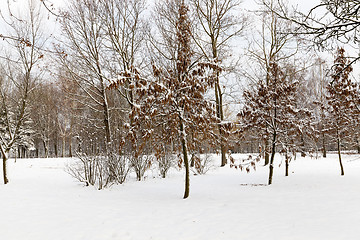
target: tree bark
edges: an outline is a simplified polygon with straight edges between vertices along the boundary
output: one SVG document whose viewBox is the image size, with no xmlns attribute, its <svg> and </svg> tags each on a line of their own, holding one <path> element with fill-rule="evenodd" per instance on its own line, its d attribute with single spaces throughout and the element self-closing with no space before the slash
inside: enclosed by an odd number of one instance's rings
<svg viewBox="0 0 360 240">
<path fill-rule="evenodd" d="M 221 167 L 225 166 L 227 164 L 226 153 L 226 148 L 225 146 L 223 136 L 224 138 L 224 133 L 221 125 L 223 120 L 224 120 L 223 111 L 222 100 L 222 96 L 219 79 L 219 73 L 217 73 L 217 76 L 215 86 L 215 91 L 216 109 L 216 113 L 218 120 L 219 118 L 220 124 L 218 125 L 219 137 L 220 142 L 221 160 Z"/>
<path fill-rule="evenodd" d="M 289 174 L 289 160 L 288 153 L 286 153 L 285 160 L 285 176 L 288 176 Z"/>
<path fill-rule="evenodd" d="M 305 142 L 303 134 L 301 134 L 301 157 L 306 157 L 305 148 Z"/>
<path fill-rule="evenodd" d="M 7 162 L 8 158 L 7 153 L 2 153 L 3 163 L 3 178 L 4 184 L 7 184 L 9 181 L 7 175 Z"/>
<path fill-rule="evenodd" d="M 62 138 L 62 155 L 61 153 L 62 157 L 65 157 L 66 141 L 66 139 L 64 135 Z"/>
<path fill-rule="evenodd" d="M 189 197 L 190 185 L 190 178 L 189 163 L 187 145 L 185 128 L 183 122 L 183 121 L 180 116 L 180 124 L 181 140 L 183 155 L 184 164 L 185 168 L 185 189 L 184 196 L 183 198 L 185 199 Z"/>
<path fill-rule="evenodd" d="M 55 139 L 54 144 L 54 150 L 55 156 L 57 159 L 58 155 L 58 150 L 57 139 Z"/>
<path fill-rule="evenodd" d="M 265 166 L 269 164 L 270 160 L 269 149 L 269 143 L 267 139 L 265 142 L 265 162 L 264 164 Z"/>
<path fill-rule="evenodd" d="M 325 135 L 326 134 L 322 133 L 322 144 L 323 158 L 326 158 L 326 144 Z"/>
<path fill-rule="evenodd" d="M 43 140 L 44 151 L 45 157 L 46 158 L 48 158 L 48 149 L 47 145 L 46 140 Z"/>
<path fill-rule="evenodd" d="M 273 134 L 272 146 L 271 157 L 269 167 L 269 174 L 268 185 L 271 185 L 272 184 L 273 170 L 274 167 L 273 166 L 275 154 L 276 148 L 276 135 L 277 135 L 275 131 Z"/>
<path fill-rule="evenodd" d="M 343 177 L 344 173 L 344 170 L 341 157 L 341 144 L 340 137 L 338 137 L 337 140 L 337 147 L 339 162 L 341 170 L 341 174 Z"/>
</svg>

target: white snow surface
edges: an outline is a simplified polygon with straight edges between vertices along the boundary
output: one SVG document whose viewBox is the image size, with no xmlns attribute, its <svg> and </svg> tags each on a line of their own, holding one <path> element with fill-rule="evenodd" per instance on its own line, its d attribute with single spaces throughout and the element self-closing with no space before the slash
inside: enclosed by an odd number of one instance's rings
<svg viewBox="0 0 360 240">
<path fill-rule="evenodd" d="M 9 240 L 80 240 L 105 240 L 109 239 L 128 240 L 191 240 L 204 239 L 277 240 L 360 239 L 360 155 L 343 155 L 345 176 L 340 176 L 340 168 L 336 155 L 330 155 L 325 159 L 298 158 L 290 164 L 290 177 L 284 177 L 284 163 L 279 167 L 280 162 L 277 156 L 273 186 L 257 185 L 267 183 L 268 168 L 258 165 L 257 171 L 248 174 L 228 167 L 217 167 L 203 176 L 191 176 L 190 198 L 182 200 L 184 180 L 182 171 L 173 170 L 166 180 L 157 176 L 156 170 L 150 171 L 145 181 L 137 182 L 132 177 L 123 185 L 118 185 L 99 191 L 92 187 L 84 187 L 64 171 L 66 165 L 75 159 L 27 159 L 9 160 L 9 168 L 10 184 L 0 186 L 0 239 Z M 220 157 L 216 156 L 216 162 L 220 162 Z"/>
</svg>

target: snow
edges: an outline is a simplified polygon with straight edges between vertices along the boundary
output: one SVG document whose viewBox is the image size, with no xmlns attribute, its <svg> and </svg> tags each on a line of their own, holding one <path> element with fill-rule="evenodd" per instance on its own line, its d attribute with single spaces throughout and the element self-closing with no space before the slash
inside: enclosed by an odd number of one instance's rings
<svg viewBox="0 0 360 240">
<path fill-rule="evenodd" d="M 111 239 L 128 240 L 211 239 L 264 239 L 269 240 L 310 239 L 360 239 L 360 232 L 357 228 L 360 221 L 360 155 L 343 155 L 345 176 L 341 177 L 337 156 L 330 153 L 326 159 L 299 158 L 290 163 L 290 177 L 284 177 L 284 163 L 279 167 L 280 161 L 276 162 L 273 185 L 269 186 L 259 185 L 267 182 L 268 169 L 259 165 L 256 172 L 247 173 L 227 167 L 223 168 L 217 167 L 206 175 L 191 177 L 190 198 L 182 200 L 184 179 L 182 171 L 173 170 L 167 179 L 155 178 L 156 170 L 150 171 L 145 181 L 137 182 L 132 178 L 123 185 L 115 186 L 105 190 L 99 191 L 92 187 L 84 187 L 64 171 L 65 166 L 75 159 L 21 159 L 9 161 L 10 184 L 0 186 L 0 238 L 8 240 L 26 239 L 31 240 L 51 239 L 56 240 L 65 239 L 104 240 Z M 216 156 L 216 162 L 220 162 L 220 156 Z"/>
</svg>

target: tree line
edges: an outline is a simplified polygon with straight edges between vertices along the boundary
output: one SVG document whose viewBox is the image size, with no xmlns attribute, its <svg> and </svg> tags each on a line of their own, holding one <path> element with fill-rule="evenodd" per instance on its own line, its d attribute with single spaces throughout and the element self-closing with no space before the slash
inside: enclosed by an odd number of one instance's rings
<svg viewBox="0 0 360 240">
<path fill-rule="evenodd" d="M 269 184 L 271 184 L 276 152 L 285 155 L 286 175 L 291 161 L 299 151 L 302 156 L 320 153 L 325 157 L 328 150 L 337 150 L 342 176 L 344 171 L 341 159 L 342 150 L 360 150 L 359 133 L 360 94 L 352 66 L 356 61 L 344 52 L 348 42 L 357 41 L 356 17 L 350 18 L 352 10 L 360 5 L 326 1 L 306 14 L 293 10 L 280 0 L 261 0 L 257 11 L 246 12 L 239 0 L 166 0 L 153 3 L 145 0 L 71 0 L 64 9 L 53 9 L 48 1 L 29 0 L 26 12 L 16 16 L 13 1 L 8 1 L 8 13 L 1 12 L 1 16 L 7 27 L 7 32 L 2 35 L 0 69 L 0 147 L 3 163 L 4 183 L 8 182 L 6 164 L 9 156 L 24 157 L 78 157 L 81 164 L 68 170 L 71 175 L 88 185 L 97 185 L 100 189 L 112 183 L 123 183 L 130 171 L 135 171 L 138 180 L 142 180 L 145 172 L 151 165 L 157 164 L 163 178 L 171 166 L 177 165 L 185 170 L 185 199 L 189 196 L 190 174 L 191 168 L 204 173 L 206 153 L 218 153 L 221 157 L 221 166 L 230 165 L 248 171 L 250 166 L 255 166 L 254 161 L 263 158 L 269 167 Z M 335 20 L 322 23 L 311 13 L 324 5 L 328 6 L 327 11 L 335 15 Z M 259 156 L 236 164 L 231 152 L 253 152 Z M 333 61 L 318 56 L 317 46 L 326 47 L 333 55 Z M 56 32 L 50 34 L 43 28 L 48 21 L 46 17 L 56 19 Z"/>
</svg>

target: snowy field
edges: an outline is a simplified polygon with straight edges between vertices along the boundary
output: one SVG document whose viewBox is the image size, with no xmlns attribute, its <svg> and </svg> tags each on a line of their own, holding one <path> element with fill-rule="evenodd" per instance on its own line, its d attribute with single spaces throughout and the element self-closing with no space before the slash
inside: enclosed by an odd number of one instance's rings
<svg viewBox="0 0 360 240">
<path fill-rule="evenodd" d="M 249 174 L 228 167 L 215 169 L 202 176 L 191 176 L 190 198 L 183 200 L 183 173 L 174 171 L 165 179 L 151 177 L 154 172 L 144 181 L 140 182 L 130 179 L 126 184 L 99 191 L 92 187 L 84 187 L 64 171 L 66 164 L 75 160 L 69 159 L 21 159 L 9 161 L 10 184 L 0 186 L 0 240 L 99 240 L 116 239 L 121 240 L 134 239 L 173 240 L 212 239 L 269 240 L 352 239 L 360 239 L 360 155 L 344 155 L 345 176 L 341 177 L 336 155 L 330 155 L 325 159 L 299 158 L 290 164 L 290 177 L 284 177 L 284 163 L 279 167 L 279 161 L 276 166 L 273 185 L 269 186 L 255 185 L 267 183 L 268 169 L 260 166 Z"/>
</svg>

